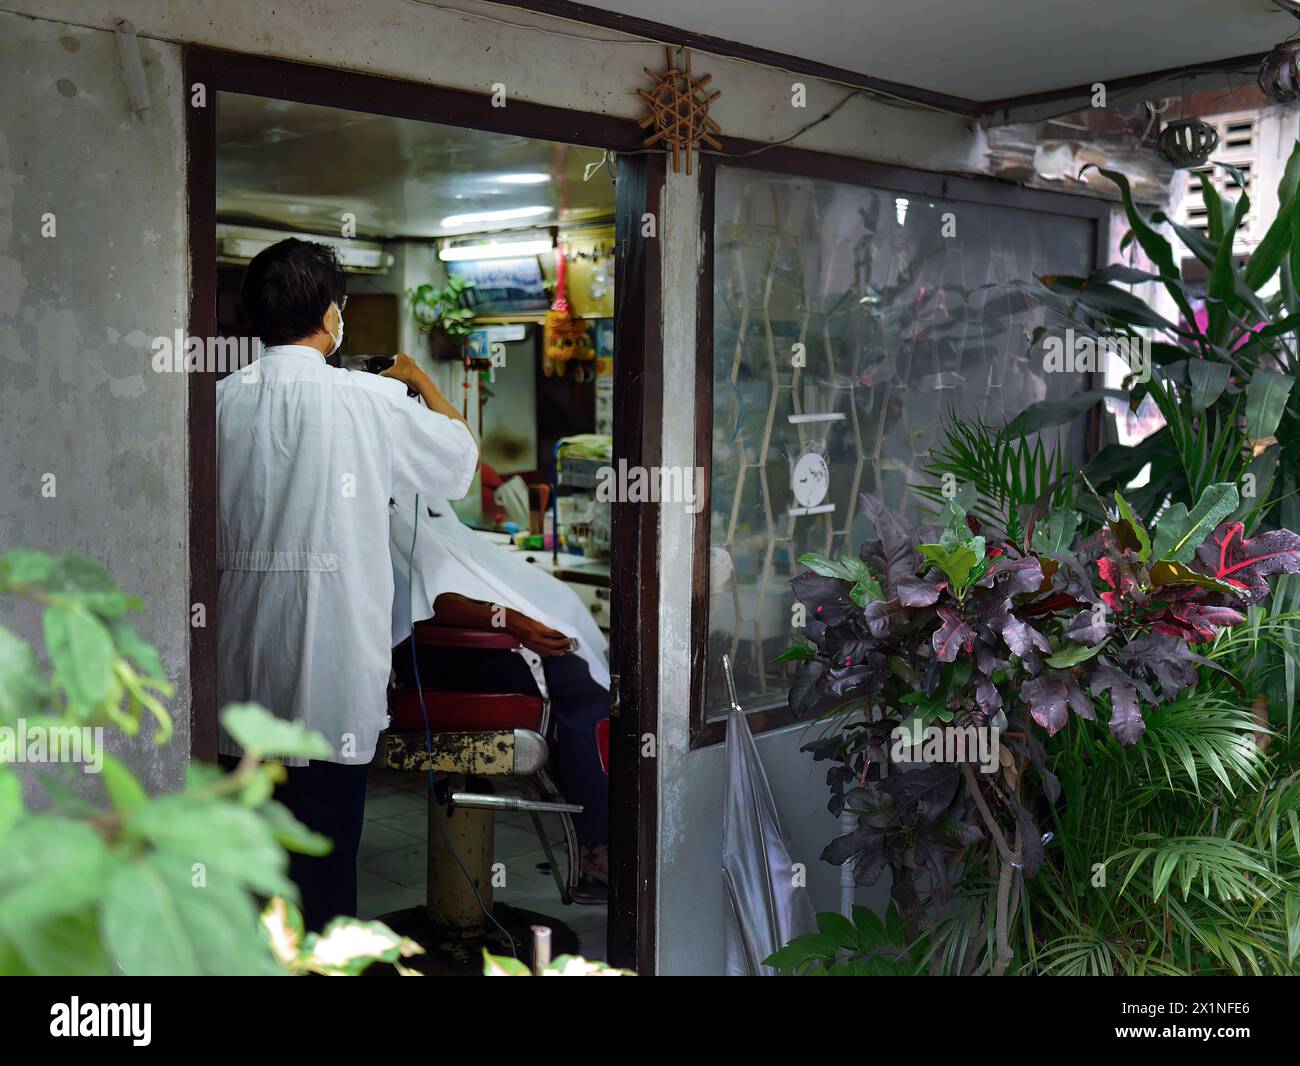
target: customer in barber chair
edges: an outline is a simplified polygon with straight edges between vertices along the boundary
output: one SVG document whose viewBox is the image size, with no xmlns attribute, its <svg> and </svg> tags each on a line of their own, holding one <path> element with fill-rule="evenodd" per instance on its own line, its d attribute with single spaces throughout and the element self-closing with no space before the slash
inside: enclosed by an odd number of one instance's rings
<svg viewBox="0 0 1300 1066">
<path fill-rule="evenodd" d="M 413 623 L 436 617 L 439 623 L 462 628 L 506 631 L 542 658 L 556 736 L 555 765 L 557 783 L 567 802 L 582 805 L 583 814 L 573 816 L 581 852 L 583 887 L 608 884 L 608 790 L 597 747 L 597 723 L 608 717 L 610 676 L 605 653 L 608 642 L 575 591 L 511 550 L 491 542 L 464 526 L 446 501 L 418 498 L 418 530 L 416 526 L 416 497 L 390 502 L 390 549 L 395 587 L 393 622 L 394 668 L 403 684 L 414 684 L 409 641 Z M 463 649 L 417 646 L 420 681 L 428 688 L 459 691 L 530 693 L 537 689 L 527 665 L 515 651 L 497 650 L 466 653 Z"/>
</svg>

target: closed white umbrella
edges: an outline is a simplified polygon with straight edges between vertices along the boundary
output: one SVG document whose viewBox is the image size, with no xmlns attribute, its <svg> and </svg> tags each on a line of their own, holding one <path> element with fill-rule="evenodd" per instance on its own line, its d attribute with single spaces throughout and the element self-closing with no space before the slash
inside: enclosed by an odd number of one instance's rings
<svg viewBox="0 0 1300 1066">
<path fill-rule="evenodd" d="M 746 717 L 738 703 L 729 657 L 724 656 L 723 664 L 731 702 L 726 743 L 728 773 L 724 821 L 722 870 L 727 899 L 725 976 L 776 976 L 775 969 L 762 965 L 763 960 L 797 936 L 816 931 L 815 912 L 805 886 L 796 885 L 792 858 L 782 829 L 771 789 Z"/>
</svg>

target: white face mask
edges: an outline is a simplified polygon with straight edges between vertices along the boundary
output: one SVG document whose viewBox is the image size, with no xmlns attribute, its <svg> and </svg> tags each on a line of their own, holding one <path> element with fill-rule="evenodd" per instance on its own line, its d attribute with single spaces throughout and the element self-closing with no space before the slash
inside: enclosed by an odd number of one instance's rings
<svg viewBox="0 0 1300 1066">
<path fill-rule="evenodd" d="M 330 335 L 333 345 L 328 355 L 331 356 L 337 352 L 341 346 L 343 338 L 343 319 L 342 312 L 338 310 L 336 304 L 331 304 L 338 312 L 338 328 L 337 337 L 332 331 Z"/>
</svg>

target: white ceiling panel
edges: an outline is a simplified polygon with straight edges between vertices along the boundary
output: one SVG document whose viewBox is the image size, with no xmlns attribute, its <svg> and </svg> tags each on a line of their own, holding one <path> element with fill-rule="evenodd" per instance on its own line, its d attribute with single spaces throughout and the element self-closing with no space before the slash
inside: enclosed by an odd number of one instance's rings
<svg viewBox="0 0 1300 1066">
<path fill-rule="evenodd" d="M 784 0 L 596 0 L 588 6 L 811 61 L 847 71 L 980 102 L 1054 91 L 1263 52 L 1300 29 L 1300 23 L 1267 0 Z"/>
</svg>

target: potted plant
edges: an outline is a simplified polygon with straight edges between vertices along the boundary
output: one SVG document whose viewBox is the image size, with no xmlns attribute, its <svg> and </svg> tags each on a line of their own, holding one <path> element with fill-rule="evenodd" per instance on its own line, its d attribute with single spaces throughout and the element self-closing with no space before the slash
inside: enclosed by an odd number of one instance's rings
<svg viewBox="0 0 1300 1066">
<path fill-rule="evenodd" d="M 457 360 L 463 357 L 466 342 L 474 327 L 475 311 L 462 305 L 464 294 L 472 287 L 471 283 L 453 275 L 448 277 L 447 284 L 440 288 L 427 283 L 406 291 L 412 312 L 421 330 L 430 334 L 432 358 Z"/>
<path fill-rule="evenodd" d="M 1232 516 L 1240 504 L 1235 484 L 1208 485 L 1191 509 L 1174 503 L 1150 529 L 1119 492 L 1109 506 L 1088 489 L 1102 526 L 1088 537 L 1076 538 L 1081 516 L 1071 508 L 1050 509 L 1051 492 L 1021 514 L 1018 538 L 967 513 L 977 498 L 972 485 L 952 494 L 937 521 L 914 526 L 867 494 L 861 503 L 877 534 L 852 558 L 800 557 L 809 570 L 792 581 L 796 597 L 809 611 L 808 627 L 784 657 L 801 661 L 789 698 L 796 714 L 820 716 L 826 729 L 806 750 L 834 763 L 828 774 L 832 813 L 857 813 L 858 827 L 830 842 L 822 857 L 833 864 L 853 863 L 856 882 L 871 886 L 887 868 L 893 873 L 891 895 L 914 943 L 944 924 L 955 895 L 979 896 L 967 942 L 990 945 L 974 972 L 1005 973 L 1013 959 L 1011 922 L 1023 879 L 1033 878 L 1044 861 L 1060 782 L 1049 768 L 1044 741 L 1072 721 L 1103 722 L 1121 749 L 1139 744 L 1149 715 L 1198 684 L 1198 668 L 1221 675 L 1223 666 L 1192 648 L 1245 621 L 1244 610 L 1267 595 L 1270 575 L 1300 573 L 1300 537 L 1285 529 L 1250 536 Z"/>
</svg>

